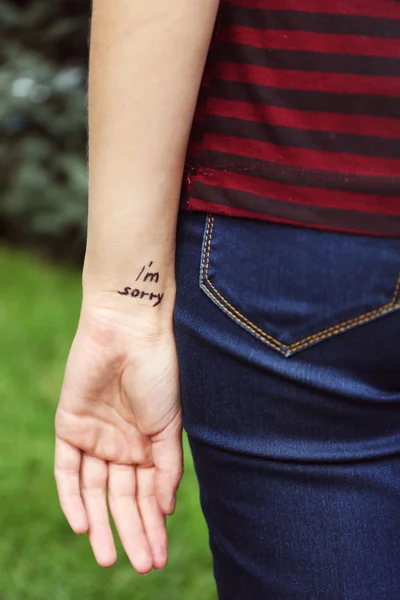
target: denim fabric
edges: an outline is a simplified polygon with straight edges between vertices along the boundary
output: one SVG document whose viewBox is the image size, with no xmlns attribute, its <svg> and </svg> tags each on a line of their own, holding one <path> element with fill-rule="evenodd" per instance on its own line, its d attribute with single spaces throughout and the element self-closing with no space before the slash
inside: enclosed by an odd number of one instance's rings
<svg viewBox="0 0 400 600">
<path fill-rule="evenodd" d="M 201 504 L 208 527 L 219 600 L 400 600 L 400 304 L 399 300 L 400 240 L 313 230 L 257 221 L 196 213 L 180 213 L 177 237 L 177 299 L 174 324 L 180 365 L 184 426 L 188 435 L 200 487 Z"/>
</svg>

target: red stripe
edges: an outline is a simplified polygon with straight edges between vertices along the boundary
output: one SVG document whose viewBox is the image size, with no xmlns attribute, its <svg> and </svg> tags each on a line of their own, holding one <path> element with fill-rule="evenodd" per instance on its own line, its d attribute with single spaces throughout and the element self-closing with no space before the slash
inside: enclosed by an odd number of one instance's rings
<svg viewBox="0 0 400 600">
<path fill-rule="evenodd" d="M 257 66 L 238 63 L 230 63 L 220 62 L 215 65 L 215 76 L 222 80 L 235 81 L 252 84 L 265 85 L 285 89 L 293 89 L 340 93 L 346 93 L 389 96 L 399 97 L 400 103 L 400 78 L 390 77 L 380 77 L 333 73 L 273 69 Z"/>
<path fill-rule="evenodd" d="M 252 218 L 264 221 L 298 226 L 300 225 L 304 226 L 306 224 L 293 220 L 283 219 L 241 209 L 209 202 L 195 197 L 191 197 L 187 206 L 182 205 L 180 208 L 188 211 L 195 211 L 210 212 L 227 216 L 246 218 Z M 360 230 L 355 230 L 350 228 L 334 227 L 324 224 L 307 224 L 307 226 L 312 228 L 333 231 L 341 231 L 347 233 L 360 234 Z M 382 235 L 372 231 L 363 231 L 363 233 L 370 235 Z"/>
<path fill-rule="evenodd" d="M 346 173 L 357 174 L 364 174 L 372 176 L 381 176 L 398 177 L 400 170 L 400 159 L 384 159 L 337 153 L 311 150 L 286 146 L 276 146 L 271 144 L 237 137 L 206 133 L 204 137 L 203 149 L 229 153 L 237 155 L 239 164 L 241 155 L 267 161 L 271 161 L 281 165 L 296 166 L 305 169 L 319 169 L 340 172 L 345 175 Z"/>
<path fill-rule="evenodd" d="M 221 25 L 218 31 L 218 42 L 249 45 L 260 48 L 271 49 L 302 50 L 331 53 L 377 56 L 386 57 L 400 57 L 400 39 L 371 38 L 367 36 L 336 34 L 329 34 L 300 31 L 290 31 L 258 29 L 243 26 L 227 25 Z"/>
<path fill-rule="evenodd" d="M 277 182 L 238 173 L 207 169 L 202 173 L 196 174 L 196 180 L 206 184 L 225 189 L 237 190 L 261 196 L 300 204 L 360 211 L 400 216 L 400 203 L 398 198 L 376 195 L 369 195 L 338 190 L 320 189 Z"/>
<path fill-rule="evenodd" d="M 208 114 L 241 119 L 249 121 L 278 125 L 308 130 L 327 131 L 341 133 L 354 133 L 362 135 L 372 135 L 386 137 L 400 137 L 400 119 L 351 115 L 345 115 L 329 113 L 316 113 L 309 111 L 295 110 L 263 105 L 255 105 L 248 102 L 232 101 L 216 98 L 210 98 L 207 110 Z"/>
<path fill-rule="evenodd" d="M 388 18 L 400 18 L 400 4 L 392 0 L 334 0 L 334 2 L 324 2 L 320 0 L 229 0 L 230 4 L 248 8 L 257 8 L 271 11 L 276 10 L 283 11 L 281 10 L 301 11 L 313 13 L 338 14 L 342 14 Z"/>
</svg>

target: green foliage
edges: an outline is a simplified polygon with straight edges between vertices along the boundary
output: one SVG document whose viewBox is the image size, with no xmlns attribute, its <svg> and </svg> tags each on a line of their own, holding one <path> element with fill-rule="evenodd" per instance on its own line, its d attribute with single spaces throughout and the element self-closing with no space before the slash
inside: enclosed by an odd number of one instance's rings
<svg viewBox="0 0 400 600">
<path fill-rule="evenodd" d="M 119 544 L 117 564 L 110 569 L 101 569 L 95 562 L 86 536 L 78 537 L 72 533 L 59 508 L 53 474 L 53 454 L 54 444 L 53 423 L 66 357 L 79 315 L 81 293 L 79 274 L 70 268 L 48 266 L 36 259 L 0 248 L 0 280 L 8 284 L 0 286 L 0 355 L 8 358 L 0 363 L 0 600 L 214 600 L 216 596 L 206 529 L 200 510 L 197 481 L 185 438 L 185 474 L 178 494 L 176 513 L 168 519 L 169 543 L 169 563 L 164 571 L 141 576 L 134 573 Z"/>
<path fill-rule="evenodd" d="M 2 235 L 11 240 L 47 249 L 57 256 L 73 260 L 82 259 L 85 241 L 87 212 L 86 139 L 86 114 L 87 42 L 90 4 L 89 0 L 74 2 L 70 0 L 0 0 L 0 29 L 5 32 L 0 49 L 0 206 Z"/>
</svg>

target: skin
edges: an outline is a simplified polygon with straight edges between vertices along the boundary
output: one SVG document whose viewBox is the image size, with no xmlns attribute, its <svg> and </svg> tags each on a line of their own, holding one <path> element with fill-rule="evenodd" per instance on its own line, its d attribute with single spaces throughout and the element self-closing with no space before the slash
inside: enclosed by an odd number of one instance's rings
<svg viewBox="0 0 400 600">
<path fill-rule="evenodd" d="M 182 427 L 178 365 L 172 322 L 175 294 L 175 237 L 177 213 L 186 147 L 198 92 L 218 7 L 218 0 L 93 0 L 89 78 L 89 213 L 87 247 L 83 272 L 83 288 L 81 314 L 68 359 L 56 415 L 55 475 L 61 507 L 74 532 L 87 534 L 98 564 L 107 568 L 116 561 L 116 551 L 109 520 L 110 513 L 128 557 L 138 573 L 164 568 L 168 558 L 166 517 L 174 512 L 176 491 L 182 476 Z M 142 267 L 150 264 L 160 277 L 135 280 Z M 118 293 L 128 287 L 149 293 L 142 298 Z M 163 299 L 158 303 L 149 300 L 151 294 Z"/>
</svg>

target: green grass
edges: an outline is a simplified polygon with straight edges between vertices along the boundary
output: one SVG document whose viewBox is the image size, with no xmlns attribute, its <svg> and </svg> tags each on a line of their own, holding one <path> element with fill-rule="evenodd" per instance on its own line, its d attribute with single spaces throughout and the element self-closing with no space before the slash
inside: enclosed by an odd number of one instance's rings
<svg viewBox="0 0 400 600">
<path fill-rule="evenodd" d="M 53 477 L 53 420 L 66 358 L 78 318 L 80 301 L 80 274 L 74 270 L 48 264 L 28 255 L 1 248 L 0 257 L 0 600 L 126 600 L 214 600 L 216 596 L 206 530 L 199 506 L 198 487 L 187 443 L 185 438 L 185 475 L 178 494 L 176 513 L 168 519 L 169 543 L 169 563 L 165 570 L 140 577 L 131 567 L 119 545 L 118 563 L 110 569 L 101 569 L 95 562 L 86 536 L 78 537 L 73 534 L 59 509 Z"/>
</svg>

